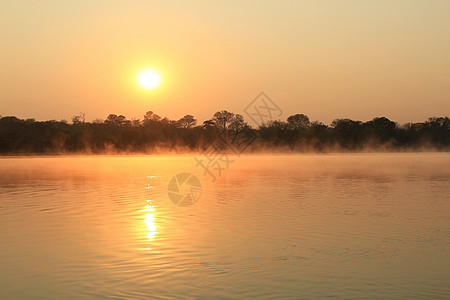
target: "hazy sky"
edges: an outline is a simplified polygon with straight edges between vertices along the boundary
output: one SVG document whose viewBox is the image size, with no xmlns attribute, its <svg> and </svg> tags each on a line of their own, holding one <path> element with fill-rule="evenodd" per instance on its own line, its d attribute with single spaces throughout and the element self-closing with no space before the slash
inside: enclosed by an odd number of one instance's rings
<svg viewBox="0 0 450 300">
<path fill-rule="evenodd" d="M 85 112 L 87 120 L 105 118 L 109 113 L 122 114 L 129 118 L 140 118 L 149 110 L 174 120 L 191 113 L 203 121 L 219 110 L 225 109 L 238 113 L 263 90 L 284 110 L 283 119 L 295 113 L 304 113 L 314 120 L 330 123 L 333 119 L 345 117 L 365 121 L 377 116 L 385 116 L 399 122 L 421 121 L 431 116 L 450 115 L 450 1 L 415 0 L 339 1 L 184 1 L 41 0 L 37 1 L 3 0 L 0 4 L 0 114 L 26 118 L 68 120 L 75 114 Z M 160 71 L 163 82 L 159 88 L 147 92 L 136 84 L 136 74 L 145 67 Z"/>
</svg>

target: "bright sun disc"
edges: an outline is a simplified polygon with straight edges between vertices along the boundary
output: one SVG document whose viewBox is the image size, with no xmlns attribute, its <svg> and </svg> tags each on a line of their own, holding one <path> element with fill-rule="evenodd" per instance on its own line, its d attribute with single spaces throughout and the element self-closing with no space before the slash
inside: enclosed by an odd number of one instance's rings
<svg viewBox="0 0 450 300">
<path fill-rule="evenodd" d="M 147 71 L 142 71 L 138 76 L 138 81 L 141 86 L 147 89 L 152 89 L 158 86 L 160 82 L 160 76 L 156 73 L 155 72 L 150 70 L 145 70 Z"/>
</svg>

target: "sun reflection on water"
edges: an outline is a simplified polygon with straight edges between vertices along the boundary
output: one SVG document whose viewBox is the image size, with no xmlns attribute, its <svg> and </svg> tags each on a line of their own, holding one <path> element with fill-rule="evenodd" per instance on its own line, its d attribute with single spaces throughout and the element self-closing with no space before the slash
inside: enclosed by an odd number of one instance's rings
<svg viewBox="0 0 450 300">
<path fill-rule="evenodd" d="M 157 228 L 155 221 L 155 209 L 153 205 L 152 204 L 152 200 L 146 200 L 147 202 L 146 206 L 140 211 L 145 213 L 144 218 L 144 222 L 146 225 L 147 237 L 149 241 L 153 241 L 158 233 Z M 147 183 L 145 187 L 146 191 L 151 191 L 155 188 L 152 182 L 155 177 L 156 176 L 147 176 L 147 180 L 150 180 L 150 183 Z"/>
<path fill-rule="evenodd" d="M 144 222 L 147 226 L 147 238 L 151 241 L 153 241 L 157 233 L 157 228 L 155 222 L 155 218 L 154 213 L 155 209 L 151 204 L 151 200 L 147 200 L 147 204 L 144 209 L 140 210 L 143 212 L 147 212 L 146 213 L 144 217 Z"/>
</svg>

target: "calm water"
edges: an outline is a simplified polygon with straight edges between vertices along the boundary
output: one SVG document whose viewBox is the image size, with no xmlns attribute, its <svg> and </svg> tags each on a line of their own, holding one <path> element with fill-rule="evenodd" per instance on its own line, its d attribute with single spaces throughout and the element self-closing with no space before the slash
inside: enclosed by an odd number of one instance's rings
<svg viewBox="0 0 450 300">
<path fill-rule="evenodd" d="M 450 298 L 450 154 L 362 154 L 346 155 L 247 156 L 236 158 L 214 183 L 198 166 L 192 156 L 0 158 L 0 299 L 26 299 L 31 298 L 54 299 L 101 298 L 126 299 L 233 298 L 263 298 L 280 299 L 333 297 L 344 298 Z M 167 196 L 167 185 L 172 176 L 182 172 L 193 172 L 203 184 L 202 196 L 195 205 L 186 208 L 174 205 Z"/>
</svg>

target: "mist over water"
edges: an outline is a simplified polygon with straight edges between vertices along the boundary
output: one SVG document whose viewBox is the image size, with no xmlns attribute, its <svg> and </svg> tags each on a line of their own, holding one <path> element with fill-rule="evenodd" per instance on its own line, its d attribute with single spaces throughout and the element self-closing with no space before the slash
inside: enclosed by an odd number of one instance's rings
<svg viewBox="0 0 450 300">
<path fill-rule="evenodd" d="M 170 299 L 206 297 L 215 298 L 318 298 L 329 297 L 352 298 L 450 298 L 450 264 L 450 155 L 446 153 L 420 153 L 412 154 L 249 155 L 232 156 L 233 162 L 213 182 L 189 155 L 129 156 L 28 157 L 0 158 L 0 299 L 44 298 L 49 299 L 106 298 L 129 299 Z M 168 183 L 176 174 L 190 172 L 200 180 L 202 188 L 201 198 L 191 207 L 178 207 L 168 197 Z"/>
</svg>

